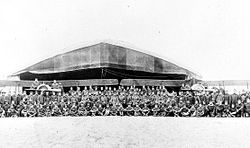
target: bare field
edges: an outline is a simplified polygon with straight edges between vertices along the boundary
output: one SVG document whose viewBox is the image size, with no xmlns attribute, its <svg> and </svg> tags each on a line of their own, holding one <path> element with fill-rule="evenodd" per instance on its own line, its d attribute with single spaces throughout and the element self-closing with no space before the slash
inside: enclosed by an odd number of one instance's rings
<svg viewBox="0 0 250 148">
<path fill-rule="evenodd" d="M 121 147 L 191 147 L 203 147 L 249 147 L 250 143 L 250 118 L 183 118 L 139 117 L 54 117 L 49 118 L 0 118 L 0 147 L 42 147 L 46 148 L 51 147 L 85 147 L 89 148 L 94 147 L 112 147 L 116 148 Z"/>
</svg>

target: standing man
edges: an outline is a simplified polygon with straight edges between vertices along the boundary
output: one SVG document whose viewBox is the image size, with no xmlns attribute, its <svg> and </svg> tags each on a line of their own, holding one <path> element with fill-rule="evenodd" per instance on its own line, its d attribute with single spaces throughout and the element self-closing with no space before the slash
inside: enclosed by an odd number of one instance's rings
<svg viewBox="0 0 250 148">
<path fill-rule="evenodd" d="M 40 83 L 36 77 L 35 80 L 32 84 L 32 87 L 30 88 L 34 89 L 38 89 L 37 88 L 40 84 Z"/>
<path fill-rule="evenodd" d="M 12 100 L 12 98 L 10 92 L 4 97 L 4 101 L 8 102 L 9 106 L 11 104 Z"/>
<path fill-rule="evenodd" d="M 237 101 L 239 97 L 236 93 L 236 90 L 234 90 L 234 92 L 231 96 L 231 100 L 230 104 L 235 104 L 236 105 L 238 101 Z"/>
<path fill-rule="evenodd" d="M 52 89 L 59 89 L 59 85 L 56 80 L 54 80 L 51 86 L 52 86 Z"/>
<path fill-rule="evenodd" d="M 1 92 L 0 100 L 0 104 L 3 105 L 4 103 L 4 99 L 5 97 L 3 92 Z"/>
<path fill-rule="evenodd" d="M 73 87 L 70 87 L 69 94 L 72 96 L 75 92 L 73 89 Z"/>
</svg>

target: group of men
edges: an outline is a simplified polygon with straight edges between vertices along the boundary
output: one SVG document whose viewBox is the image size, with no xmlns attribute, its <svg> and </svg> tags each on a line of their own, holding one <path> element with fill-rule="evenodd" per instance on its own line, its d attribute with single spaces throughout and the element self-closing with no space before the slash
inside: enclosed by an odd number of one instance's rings
<svg viewBox="0 0 250 148">
<path fill-rule="evenodd" d="M 39 117 L 62 116 L 158 116 L 165 117 L 169 116 L 182 117 L 249 117 L 250 113 L 250 93 L 235 94 L 230 95 L 222 91 L 210 92 L 203 92 L 181 91 L 178 94 L 174 91 L 170 93 L 164 86 L 154 87 L 145 86 L 138 88 L 134 86 L 125 87 L 119 86 L 118 88 L 114 87 L 84 87 L 82 91 L 78 86 L 75 91 L 73 87 L 66 93 L 60 93 L 46 91 L 42 92 L 37 91 L 27 94 L 24 90 L 23 94 L 7 95 L 4 94 L 0 96 L 0 117 Z"/>
</svg>

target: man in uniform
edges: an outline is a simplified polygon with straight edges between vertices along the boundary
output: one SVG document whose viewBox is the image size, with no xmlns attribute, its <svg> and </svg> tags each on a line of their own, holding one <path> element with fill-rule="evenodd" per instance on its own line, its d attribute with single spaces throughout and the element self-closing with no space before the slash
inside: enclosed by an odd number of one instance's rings
<svg viewBox="0 0 250 148">
<path fill-rule="evenodd" d="M 43 95 L 43 92 L 42 92 L 38 95 L 37 100 L 38 102 L 43 105 L 45 101 L 45 99 Z"/>
<path fill-rule="evenodd" d="M 174 107 L 176 104 L 174 103 L 170 100 L 166 102 L 165 113 L 166 111 L 166 116 L 174 117 L 175 116 L 175 112 Z"/>
<path fill-rule="evenodd" d="M 237 101 L 236 108 L 236 117 L 242 117 L 244 116 L 243 112 L 244 113 L 243 111 L 244 109 L 244 105 L 240 99 Z"/>
<path fill-rule="evenodd" d="M 134 115 L 134 111 L 132 106 L 131 108 L 131 103 L 128 103 L 128 105 L 125 109 L 126 115 L 129 116 L 133 116 Z"/>
<path fill-rule="evenodd" d="M 118 97 L 117 94 L 112 94 L 110 97 L 110 102 L 111 102 L 114 107 L 115 105 L 118 101 Z"/>
<path fill-rule="evenodd" d="M 76 94 L 75 96 L 78 103 L 79 102 L 81 101 L 82 93 L 80 89 L 80 87 L 77 87 Z"/>
<path fill-rule="evenodd" d="M 35 104 L 35 99 L 33 98 L 34 96 L 33 92 L 29 92 L 31 93 L 28 95 L 28 100 L 29 104 Z"/>
<path fill-rule="evenodd" d="M 194 105 L 192 106 L 190 110 L 192 118 L 193 117 L 197 117 L 198 115 L 197 108 L 198 110 L 199 104 L 198 100 L 196 100 Z"/>
<path fill-rule="evenodd" d="M 46 105 L 50 104 L 51 100 L 51 96 L 50 98 L 49 93 L 47 90 L 45 93 L 44 102 Z"/>
<path fill-rule="evenodd" d="M 78 88 L 77 86 L 76 94 L 81 95 L 82 93 L 79 86 Z"/>
<path fill-rule="evenodd" d="M 206 92 L 205 94 L 206 100 L 206 104 L 207 104 L 211 103 L 209 102 L 212 101 L 212 96 L 210 92 Z"/>
<path fill-rule="evenodd" d="M 21 114 L 21 112 L 23 108 L 24 107 L 20 104 L 15 106 L 17 107 L 15 108 L 16 110 L 17 116 L 19 117 L 23 116 Z"/>
<path fill-rule="evenodd" d="M 104 112 L 104 116 L 109 116 L 110 114 L 111 109 L 109 105 L 110 104 L 106 104 L 106 107 Z"/>
<path fill-rule="evenodd" d="M 75 103 L 76 105 L 77 101 L 76 93 L 73 93 L 73 94 L 69 96 L 69 99 L 71 104 Z"/>
<path fill-rule="evenodd" d="M 203 117 L 205 114 L 205 108 L 204 104 L 200 103 L 199 102 L 199 107 L 197 109 L 197 117 Z"/>
<path fill-rule="evenodd" d="M 223 101 L 224 103 L 224 96 L 222 92 L 223 91 L 220 91 L 216 98 L 216 104 L 222 104 Z"/>
<path fill-rule="evenodd" d="M 16 106 L 17 104 L 18 106 L 17 101 L 17 97 L 18 95 L 15 91 L 14 94 L 12 96 L 12 102 L 10 102 Z"/>
<path fill-rule="evenodd" d="M 5 96 L 3 92 L 1 92 L 0 101 L 0 105 L 3 105 L 4 104 L 4 100 Z"/>
<path fill-rule="evenodd" d="M 11 104 L 12 100 L 12 98 L 10 92 L 6 95 L 5 96 L 4 101 L 7 101 L 9 105 Z"/>
<path fill-rule="evenodd" d="M 118 97 L 119 101 L 119 102 L 123 102 L 125 100 L 125 96 L 124 92 L 121 92 Z"/>
<path fill-rule="evenodd" d="M 124 114 L 124 109 L 121 103 L 118 102 L 116 106 L 119 116 L 123 116 Z"/>
<path fill-rule="evenodd" d="M 17 117 L 17 113 L 14 107 L 14 105 L 11 105 L 7 112 L 7 117 Z"/>
<path fill-rule="evenodd" d="M 86 116 L 87 114 L 86 115 L 86 110 L 84 106 L 84 103 L 82 101 L 79 105 L 78 112 L 78 116 Z"/>
<path fill-rule="evenodd" d="M 110 115 L 113 116 L 117 116 L 118 111 L 116 105 L 114 104 L 112 104 L 110 111 Z"/>
<path fill-rule="evenodd" d="M 39 117 L 45 117 L 46 115 L 46 110 L 43 105 L 39 104 L 38 107 L 38 114 L 37 112 L 38 116 Z"/>
<path fill-rule="evenodd" d="M 4 118 L 5 116 L 5 111 L 0 104 L 0 118 Z"/>
<path fill-rule="evenodd" d="M 97 116 L 103 116 L 104 115 L 104 111 L 105 111 L 102 104 L 100 104 L 102 103 L 98 104 L 98 107 Z"/>
<path fill-rule="evenodd" d="M 83 97 L 84 96 L 88 95 L 88 90 L 86 86 L 85 86 L 82 92 Z M 72 87 L 72 89 L 73 89 L 73 88 Z"/>
<path fill-rule="evenodd" d="M 69 94 L 68 93 L 64 93 L 63 98 L 63 100 L 66 104 L 70 99 Z"/>
<path fill-rule="evenodd" d="M 134 110 L 134 116 L 140 116 L 141 115 L 140 110 L 141 112 L 141 108 L 140 108 L 138 103 L 135 104 L 137 105 L 133 108 Z"/>
<path fill-rule="evenodd" d="M 52 116 L 61 116 L 62 114 L 60 109 L 56 104 L 52 109 Z"/>
<path fill-rule="evenodd" d="M 187 101 L 189 101 L 191 105 L 194 105 L 195 104 L 195 100 L 194 96 L 192 96 L 190 91 L 188 91 L 186 95 L 187 97 Z"/>
<path fill-rule="evenodd" d="M 37 90 L 34 95 L 33 95 L 31 99 L 32 99 L 32 100 L 36 105 L 38 102 L 38 97 L 39 95 Z"/>
<path fill-rule="evenodd" d="M 229 111 L 230 113 L 230 117 L 236 117 L 237 110 L 235 105 L 236 104 L 232 103 Z"/>
<path fill-rule="evenodd" d="M 51 98 L 50 96 L 52 102 L 58 102 L 58 97 L 55 92 L 52 92 Z"/>
<path fill-rule="evenodd" d="M 230 117 L 230 106 L 227 101 L 225 101 L 224 106 L 224 110 L 223 117 Z"/>
<path fill-rule="evenodd" d="M 250 99 L 248 98 L 246 99 L 245 108 L 245 117 L 250 117 Z"/>
<path fill-rule="evenodd" d="M 10 108 L 10 104 L 8 104 L 8 100 L 7 102 L 6 100 L 2 106 L 5 112 L 5 116 L 7 116 L 8 109 Z"/>
<path fill-rule="evenodd" d="M 96 116 L 97 111 L 98 113 L 98 107 L 97 109 L 96 105 L 95 103 L 91 109 L 91 116 Z"/>
<path fill-rule="evenodd" d="M 59 89 L 59 85 L 56 80 L 54 80 L 51 86 L 52 86 L 52 89 Z"/>
<path fill-rule="evenodd" d="M 222 115 L 224 111 L 224 103 L 223 105 L 221 101 L 216 101 L 217 103 L 215 105 L 215 110 L 216 108 L 215 112 L 215 116 L 218 117 L 222 117 Z M 219 95 L 218 94 L 218 96 L 219 96 Z"/>
<path fill-rule="evenodd" d="M 142 115 L 144 116 L 148 116 L 149 112 L 149 108 L 148 108 L 146 103 L 144 103 L 144 106 L 141 111 L 142 111 Z"/>
<path fill-rule="evenodd" d="M 25 98 L 27 95 L 27 91 L 26 93 L 25 89 L 21 95 L 22 101 L 24 97 Z"/>
<path fill-rule="evenodd" d="M 32 89 L 37 89 L 37 88 L 40 84 L 40 83 L 36 77 L 35 80 L 32 84 Z"/>
<path fill-rule="evenodd" d="M 73 103 L 72 107 L 70 109 L 69 115 L 72 116 L 77 116 L 77 111 L 78 113 L 77 107 L 75 103 Z"/>
<path fill-rule="evenodd" d="M 47 117 L 51 117 L 51 111 L 50 106 L 46 106 L 45 112 L 46 116 Z"/>
<path fill-rule="evenodd" d="M 66 106 L 62 107 L 61 112 L 62 112 L 62 116 L 68 116 L 69 114 L 69 108 L 65 105 Z"/>
<path fill-rule="evenodd" d="M 207 115 L 210 117 L 215 117 L 215 110 L 216 110 L 215 106 L 212 101 L 212 99 L 207 106 Z"/>
<path fill-rule="evenodd" d="M 76 92 L 75 91 L 74 92 L 73 87 L 70 87 L 69 94 L 72 95 Z"/>
<path fill-rule="evenodd" d="M 183 104 L 182 108 L 181 106 L 179 113 L 180 111 L 180 116 L 182 117 L 186 117 L 190 116 L 190 109 L 186 107 L 186 104 Z"/>
<path fill-rule="evenodd" d="M 231 100 L 230 104 L 237 104 L 237 101 L 239 97 L 236 93 L 236 90 L 234 90 L 234 92 L 231 96 Z"/>
<path fill-rule="evenodd" d="M 157 103 L 156 103 L 153 109 L 152 108 L 153 116 L 158 116 L 158 113 L 160 110 Z"/>
<path fill-rule="evenodd" d="M 35 117 L 37 113 L 36 110 L 32 104 L 31 106 L 28 110 L 27 115 L 28 113 L 28 117 Z"/>
<path fill-rule="evenodd" d="M 28 109 L 27 105 L 25 105 L 21 112 L 21 114 L 23 117 L 27 117 L 28 115 Z"/>
<path fill-rule="evenodd" d="M 224 96 L 224 105 L 226 101 L 228 104 L 228 105 L 232 105 L 230 103 L 232 102 L 231 97 L 228 93 L 228 92 L 227 90 Z"/>
</svg>

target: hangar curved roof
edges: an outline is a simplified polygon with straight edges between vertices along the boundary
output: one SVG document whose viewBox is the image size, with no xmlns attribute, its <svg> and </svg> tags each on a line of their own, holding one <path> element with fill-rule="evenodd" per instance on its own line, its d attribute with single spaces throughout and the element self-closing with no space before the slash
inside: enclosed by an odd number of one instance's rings
<svg viewBox="0 0 250 148">
<path fill-rule="evenodd" d="M 145 53 L 121 46 L 103 42 L 97 44 L 77 49 L 72 51 L 57 55 L 53 57 L 44 60 L 36 64 L 30 66 L 14 74 L 12 74 L 17 76 L 25 73 L 40 74 L 49 74 L 67 72 L 85 69 L 102 68 L 113 68 L 125 70 L 139 71 L 151 73 L 164 74 L 176 74 L 185 75 L 189 77 L 195 78 L 199 76 L 188 70 L 168 61 L 162 59 Z"/>
</svg>

